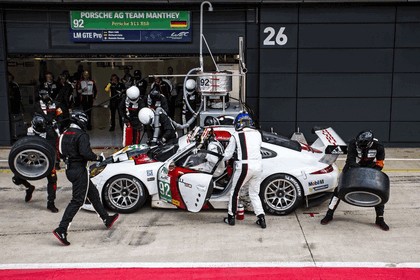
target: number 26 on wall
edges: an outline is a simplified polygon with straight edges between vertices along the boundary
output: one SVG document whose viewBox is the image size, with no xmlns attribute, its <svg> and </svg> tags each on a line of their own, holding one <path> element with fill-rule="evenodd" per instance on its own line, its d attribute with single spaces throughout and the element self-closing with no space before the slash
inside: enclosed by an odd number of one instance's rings
<svg viewBox="0 0 420 280">
<path fill-rule="evenodd" d="M 285 28 L 286 27 L 281 27 L 277 33 L 276 35 L 276 30 L 272 27 L 267 27 L 263 30 L 265 34 L 269 33 L 268 34 L 264 40 L 263 43 L 263 45 L 271 46 L 278 45 L 282 46 L 286 44 L 288 40 L 288 38 L 286 34 L 284 34 Z"/>
</svg>

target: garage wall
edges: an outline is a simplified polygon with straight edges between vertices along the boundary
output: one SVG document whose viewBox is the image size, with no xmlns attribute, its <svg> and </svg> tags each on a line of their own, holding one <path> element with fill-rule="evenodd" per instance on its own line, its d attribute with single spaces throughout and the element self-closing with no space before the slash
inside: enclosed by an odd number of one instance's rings
<svg viewBox="0 0 420 280">
<path fill-rule="evenodd" d="M 291 7 L 265 6 L 261 7 L 261 16 L 260 35 L 266 36 L 260 39 L 259 63 L 260 75 L 259 95 L 260 99 L 259 108 L 261 122 L 264 128 L 274 127 L 276 131 L 287 135 L 297 128 L 306 133 L 315 125 L 332 125 L 345 141 L 351 138 L 363 129 L 373 129 L 376 136 L 385 142 L 399 143 L 420 142 L 420 133 L 417 127 L 420 120 L 419 111 L 420 68 L 419 7 L 386 5 L 304 5 Z M 263 43 L 267 35 L 263 32 L 268 26 L 278 30 L 283 26 L 288 39 L 287 44 L 267 46 Z"/>
<path fill-rule="evenodd" d="M 390 141 L 395 142 L 419 142 L 420 140 L 420 45 L 420 6 L 397 7 L 396 22 L 395 57 L 394 63 L 393 98 L 392 106 L 391 110 Z"/>
<path fill-rule="evenodd" d="M 272 129 L 287 136 L 299 128 L 311 141 L 315 138 L 308 133 L 314 125 L 333 126 L 346 142 L 362 129 L 373 129 L 377 137 L 386 143 L 395 145 L 420 144 L 420 91 L 420 11 L 420 4 L 375 4 L 347 3 L 335 4 L 328 3 L 308 4 L 250 4 L 246 7 L 240 6 L 221 6 L 214 3 L 215 11 L 204 14 L 206 36 L 214 53 L 238 53 L 237 37 L 246 35 L 246 61 L 248 69 L 247 84 L 247 101 L 257 114 L 263 129 Z M 7 51 L 12 54 L 66 54 L 77 53 L 96 54 L 101 53 L 166 54 L 199 54 L 199 13 L 195 5 L 192 11 L 193 39 L 192 44 L 74 44 L 69 40 L 69 7 L 52 10 L 29 11 L 9 10 L 5 12 L 7 36 Z M 270 30 L 274 30 L 273 38 L 269 38 Z M 99 9 L 94 7 L 83 7 L 87 9 Z M 284 35 L 288 42 L 283 44 Z M 190 10 L 186 5 L 180 8 Z"/>
<path fill-rule="evenodd" d="M 10 143 L 10 130 L 8 108 L 8 93 L 7 95 L 8 87 L 7 75 L 6 64 L 7 64 L 6 59 L 6 50 L 4 47 L 0 47 L 0 102 L 1 106 L 0 111 L 0 146 L 9 145 Z M 4 11 L 0 8 L 0 46 L 5 46 L 4 25 Z"/>
</svg>

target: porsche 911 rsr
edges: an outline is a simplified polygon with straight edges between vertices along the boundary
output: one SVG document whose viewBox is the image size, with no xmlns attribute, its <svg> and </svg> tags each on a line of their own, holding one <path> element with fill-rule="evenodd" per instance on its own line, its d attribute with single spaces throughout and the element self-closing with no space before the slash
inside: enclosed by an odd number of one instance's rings
<svg viewBox="0 0 420 280">
<path fill-rule="evenodd" d="M 234 130 L 233 126 L 213 126 L 199 131 L 204 135 L 211 129 L 216 139 L 220 143 L 218 152 L 206 150 L 196 131 L 180 137 L 177 144 L 152 147 L 145 145 L 128 146 L 109 157 L 103 163 L 93 164 L 90 168 L 91 179 L 98 189 L 104 204 L 112 210 L 123 213 L 135 212 L 144 205 L 150 196 L 151 206 L 157 208 L 179 208 L 194 212 L 204 209 L 227 209 L 230 194 L 233 161 L 224 162 L 222 154 Z M 340 154 L 345 153 L 346 143 L 330 128 L 315 130 L 318 138 L 311 146 L 273 133 L 261 132 L 263 140 L 261 149 L 263 168 L 260 196 L 266 213 L 278 215 L 286 215 L 305 203 L 308 207 L 310 201 L 325 200 L 337 185 L 339 172 L 334 162 Z M 253 210 L 246 192 L 247 188 L 243 188 L 240 199 L 248 211 Z M 83 208 L 92 210 L 91 204 L 86 203 Z"/>
</svg>

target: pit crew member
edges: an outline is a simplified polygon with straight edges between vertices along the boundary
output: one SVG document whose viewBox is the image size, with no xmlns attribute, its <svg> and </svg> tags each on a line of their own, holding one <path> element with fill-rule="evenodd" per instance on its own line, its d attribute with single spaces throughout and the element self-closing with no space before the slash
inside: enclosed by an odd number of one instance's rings
<svg viewBox="0 0 420 280">
<path fill-rule="evenodd" d="M 140 98 L 140 91 L 137 86 L 133 86 L 126 90 L 126 98 L 121 101 L 119 107 L 120 115 L 123 116 L 123 120 L 126 125 L 130 125 L 133 129 L 132 134 L 132 144 L 140 144 L 140 137 L 142 128 L 142 124 L 139 119 L 139 111 L 145 107 L 144 101 Z"/>
<path fill-rule="evenodd" d="M 348 151 L 346 163 L 343 169 L 343 173 L 347 172 L 350 168 L 367 167 L 382 170 L 384 165 L 385 154 L 385 150 L 382 144 L 374 136 L 372 130 L 365 130 L 358 134 L 355 139 L 351 140 L 348 146 Z M 338 193 L 338 188 L 335 188 L 333 196 L 330 201 L 326 215 L 321 221 L 321 225 L 325 225 L 333 220 L 334 212 L 340 201 L 337 195 Z M 379 226 L 382 230 L 387 231 L 389 230 L 389 226 L 385 223 L 383 215 L 384 215 L 384 205 L 375 206 L 376 218 L 375 224 Z"/>
<path fill-rule="evenodd" d="M 97 189 L 90 180 L 86 167 L 88 161 L 98 161 L 100 162 L 104 160 L 104 156 L 93 153 L 90 144 L 89 136 L 85 131 L 88 124 L 88 117 L 84 112 L 76 110 L 71 113 L 70 119 L 71 123 L 69 128 L 60 136 L 60 144 L 59 146 L 60 152 L 66 160 L 67 166 L 66 174 L 67 178 L 72 184 L 72 198 L 65 211 L 58 228 L 53 231 L 54 236 L 64 245 L 68 246 L 70 243 L 67 239 L 67 232 L 70 224 L 87 197 L 107 228 L 111 228 L 114 223 L 118 218 L 120 214 L 109 215 L 102 204 Z"/>
<path fill-rule="evenodd" d="M 47 177 L 47 207 L 51 212 L 56 213 L 60 211 L 56 207 L 54 202 L 56 197 L 57 183 L 57 177 L 56 170 L 54 167 L 51 172 Z M 27 135 L 32 136 L 37 135 L 41 137 L 46 138 L 47 132 L 47 123 L 45 119 L 42 115 L 35 113 L 35 114 L 31 122 L 31 127 L 28 128 Z M 32 198 L 32 195 L 35 189 L 35 187 L 26 180 L 21 178 L 15 174 L 12 179 L 13 183 L 17 185 L 23 184 L 26 188 L 25 202 L 29 202 Z"/>
<path fill-rule="evenodd" d="M 237 115 L 234 122 L 235 130 L 231 137 L 223 155 L 224 157 L 223 161 L 226 161 L 233 157 L 235 150 L 237 154 L 234 165 L 235 166 L 232 181 L 232 186 L 230 199 L 228 209 L 228 217 L 224 218 L 224 222 L 232 226 L 235 226 L 235 216 L 237 209 L 239 193 L 241 188 L 246 184 L 249 186 L 249 195 L 255 214 L 259 219 L 255 222 L 262 228 L 266 228 L 265 214 L 262 205 L 259 195 L 260 190 L 262 167 L 262 157 L 260 152 L 262 141 L 262 137 L 259 131 L 254 128 L 254 122 L 248 113 L 244 112 Z"/>
</svg>

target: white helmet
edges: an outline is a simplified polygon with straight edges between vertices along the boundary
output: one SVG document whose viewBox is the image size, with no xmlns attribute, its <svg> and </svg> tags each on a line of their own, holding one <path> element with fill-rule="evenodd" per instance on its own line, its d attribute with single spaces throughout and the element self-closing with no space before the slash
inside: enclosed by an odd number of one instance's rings
<svg viewBox="0 0 420 280">
<path fill-rule="evenodd" d="M 186 89 L 191 92 L 192 91 L 195 89 L 196 85 L 196 81 L 193 79 L 188 79 L 185 84 Z"/>
<path fill-rule="evenodd" d="M 128 98 L 132 101 L 137 101 L 139 99 L 140 93 L 139 88 L 138 90 L 137 86 L 131 86 L 131 87 L 127 89 L 126 93 Z"/>
<path fill-rule="evenodd" d="M 154 115 L 154 111 L 151 109 L 147 107 L 145 107 L 141 109 L 138 114 L 138 117 L 141 123 L 145 125 L 149 125 L 153 123 Z"/>
</svg>

